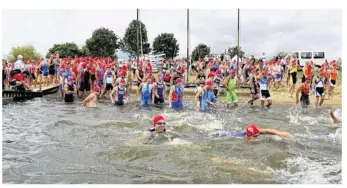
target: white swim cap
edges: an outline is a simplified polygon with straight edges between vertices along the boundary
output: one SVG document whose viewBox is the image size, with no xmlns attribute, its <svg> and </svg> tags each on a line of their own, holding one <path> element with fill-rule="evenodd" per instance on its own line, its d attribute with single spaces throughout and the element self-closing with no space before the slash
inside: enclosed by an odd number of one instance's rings
<svg viewBox="0 0 347 188">
<path fill-rule="evenodd" d="M 20 60 L 24 59 L 23 58 L 23 56 L 22 55 L 18 55 L 17 59 Z"/>
</svg>

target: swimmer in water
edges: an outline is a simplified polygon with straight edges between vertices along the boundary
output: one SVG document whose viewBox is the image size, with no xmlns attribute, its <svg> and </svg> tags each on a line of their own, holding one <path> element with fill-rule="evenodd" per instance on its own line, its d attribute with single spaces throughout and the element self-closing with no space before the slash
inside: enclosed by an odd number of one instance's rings
<svg viewBox="0 0 347 188">
<path fill-rule="evenodd" d="M 331 112 L 333 111 L 329 110 L 329 115 L 332 119 L 334 124 L 340 124 L 342 123 L 341 118 L 342 120 L 342 113 L 340 109 L 336 109 L 335 112 Z"/>
<path fill-rule="evenodd" d="M 97 87 L 94 87 L 93 91 L 82 103 L 83 106 L 88 107 L 94 107 L 98 106 L 96 104 L 97 100 L 97 96 L 100 95 L 101 90 L 100 87 L 96 86 Z"/>
<path fill-rule="evenodd" d="M 153 85 L 152 86 L 152 81 L 151 77 L 146 77 L 144 80 L 146 81 L 140 84 L 138 89 L 141 94 L 141 106 L 148 105 L 150 105 L 152 100 L 151 100 L 153 96 L 154 92 Z"/>
<path fill-rule="evenodd" d="M 184 94 L 183 80 L 182 78 L 178 78 L 177 80 L 176 78 L 176 85 L 174 85 L 170 88 L 169 99 L 169 107 L 174 109 L 177 110 L 182 110 L 183 108 L 183 92 Z"/>
<path fill-rule="evenodd" d="M 200 109 L 202 111 L 208 111 L 211 107 L 215 105 L 214 100 L 215 98 L 210 95 L 209 91 L 212 91 L 213 89 L 213 84 L 211 81 L 207 81 L 205 85 L 202 89 L 198 91 L 195 97 L 195 101 L 197 105 Z M 213 91 L 211 94 L 214 95 Z"/>
<path fill-rule="evenodd" d="M 160 115 L 155 115 L 153 119 L 153 127 L 142 133 L 142 134 L 139 139 L 141 141 L 139 142 L 145 143 L 152 139 L 157 134 L 164 133 L 166 132 L 166 128 L 165 126 L 166 124 L 165 119 L 164 117 Z"/>
<path fill-rule="evenodd" d="M 309 97 L 311 81 L 311 75 L 307 75 L 309 76 L 306 76 L 305 82 L 300 84 L 296 92 L 296 104 L 300 103 L 299 102 L 299 94 L 301 90 L 300 104 L 301 103 L 302 108 L 306 110 L 307 109 L 309 104 L 310 104 Z"/>
<path fill-rule="evenodd" d="M 65 102 L 74 102 L 74 96 L 77 95 L 77 88 L 75 84 L 74 83 L 74 79 L 71 77 L 68 78 L 68 83 L 64 85 L 64 98 Z"/>
<path fill-rule="evenodd" d="M 120 106 L 125 104 L 126 102 L 127 104 L 127 90 L 125 86 L 126 82 L 125 79 L 121 78 L 119 82 L 119 85 L 114 88 L 113 89 L 110 94 L 110 98 L 113 104 Z"/>
<path fill-rule="evenodd" d="M 240 133 L 235 133 L 227 131 L 217 132 L 218 133 L 213 133 L 212 136 L 217 137 L 224 137 L 228 136 L 235 137 L 245 137 L 246 143 L 248 144 L 250 140 L 252 140 L 259 136 L 261 134 L 266 134 L 277 135 L 281 137 L 282 138 L 286 138 L 290 136 L 290 134 L 286 132 L 282 132 L 274 129 L 264 129 L 256 128 L 258 127 L 254 124 L 251 124 L 246 127 L 246 130 Z"/>
</svg>

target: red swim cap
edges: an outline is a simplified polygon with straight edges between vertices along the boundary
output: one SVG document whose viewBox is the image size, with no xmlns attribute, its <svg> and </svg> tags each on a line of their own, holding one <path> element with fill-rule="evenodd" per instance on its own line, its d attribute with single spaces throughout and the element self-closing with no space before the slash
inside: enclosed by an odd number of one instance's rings
<svg viewBox="0 0 347 188">
<path fill-rule="evenodd" d="M 125 79 L 121 79 L 120 82 L 120 83 L 125 84 Z"/>
<path fill-rule="evenodd" d="M 253 137 L 259 135 L 260 133 L 259 129 L 257 128 L 255 124 L 250 124 L 246 129 L 246 133 L 247 137 Z"/>
<path fill-rule="evenodd" d="M 182 83 L 183 81 L 183 79 L 182 78 L 178 78 L 177 80 L 176 78 L 176 83 Z"/>
<path fill-rule="evenodd" d="M 210 72 L 208 76 L 209 77 L 215 77 L 215 73 L 214 72 Z"/>
<path fill-rule="evenodd" d="M 97 87 L 94 87 L 93 91 L 95 92 L 99 92 L 101 90 L 100 87 L 96 86 Z"/>
<path fill-rule="evenodd" d="M 153 126 L 155 127 L 158 121 L 163 120 L 165 120 L 163 116 L 159 115 L 158 115 L 154 117 L 153 120 Z"/>
</svg>

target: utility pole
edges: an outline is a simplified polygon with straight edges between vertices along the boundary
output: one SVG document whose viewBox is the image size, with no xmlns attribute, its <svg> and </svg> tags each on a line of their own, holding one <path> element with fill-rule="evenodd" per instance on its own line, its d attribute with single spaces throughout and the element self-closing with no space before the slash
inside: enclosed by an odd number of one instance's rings
<svg viewBox="0 0 347 188">
<path fill-rule="evenodd" d="M 142 42 L 142 32 L 141 25 L 143 25 L 139 22 L 139 35 L 140 43 L 140 47 L 141 57 L 143 57 L 143 53 Z M 140 20 L 140 9 L 138 9 L 138 21 L 141 21 Z"/>
<path fill-rule="evenodd" d="M 240 52 L 239 41 L 239 37 L 240 31 L 239 33 L 240 28 L 239 21 L 240 13 L 240 9 L 238 9 L 238 18 L 237 33 L 237 76 L 239 73 L 239 64 Z"/>
<path fill-rule="evenodd" d="M 190 67 L 189 62 L 190 58 L 189 53 L 189 9 L 187 9 L 187 81 L 189 81 L 189 73 Z"/>
<path fill-rule="evenodd" d="M 137 48 L 136 53 L 138 62 L 138 64 L 140 60 L 139 59 L 139 27 L 137 27 Z M 137 23 L 139 23 L 139 9 L 137 9 Z"/>
</svg>

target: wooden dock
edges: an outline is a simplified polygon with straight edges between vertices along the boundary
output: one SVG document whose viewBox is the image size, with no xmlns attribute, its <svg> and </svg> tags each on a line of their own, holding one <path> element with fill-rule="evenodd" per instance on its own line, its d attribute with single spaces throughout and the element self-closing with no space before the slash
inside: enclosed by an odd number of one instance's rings
<svg viewBox="0 0 347 188">
<path fill-rule="evenodd" d="M 7 89 L 3 90 L 2 95 L 4 99 L 7 99 L 12 98 L 14 102 L 15 101 L 22 101 L 39 97 L 43 97 L 43 95 L 47 95 L 49 94 L 56 93 L 59 89 L 59 85 L 54 85 L 50 86 L 42 87 L 41 90 L 36 88 L 31 91 L 18 91 L 11 89 Z"/>
</svg>

